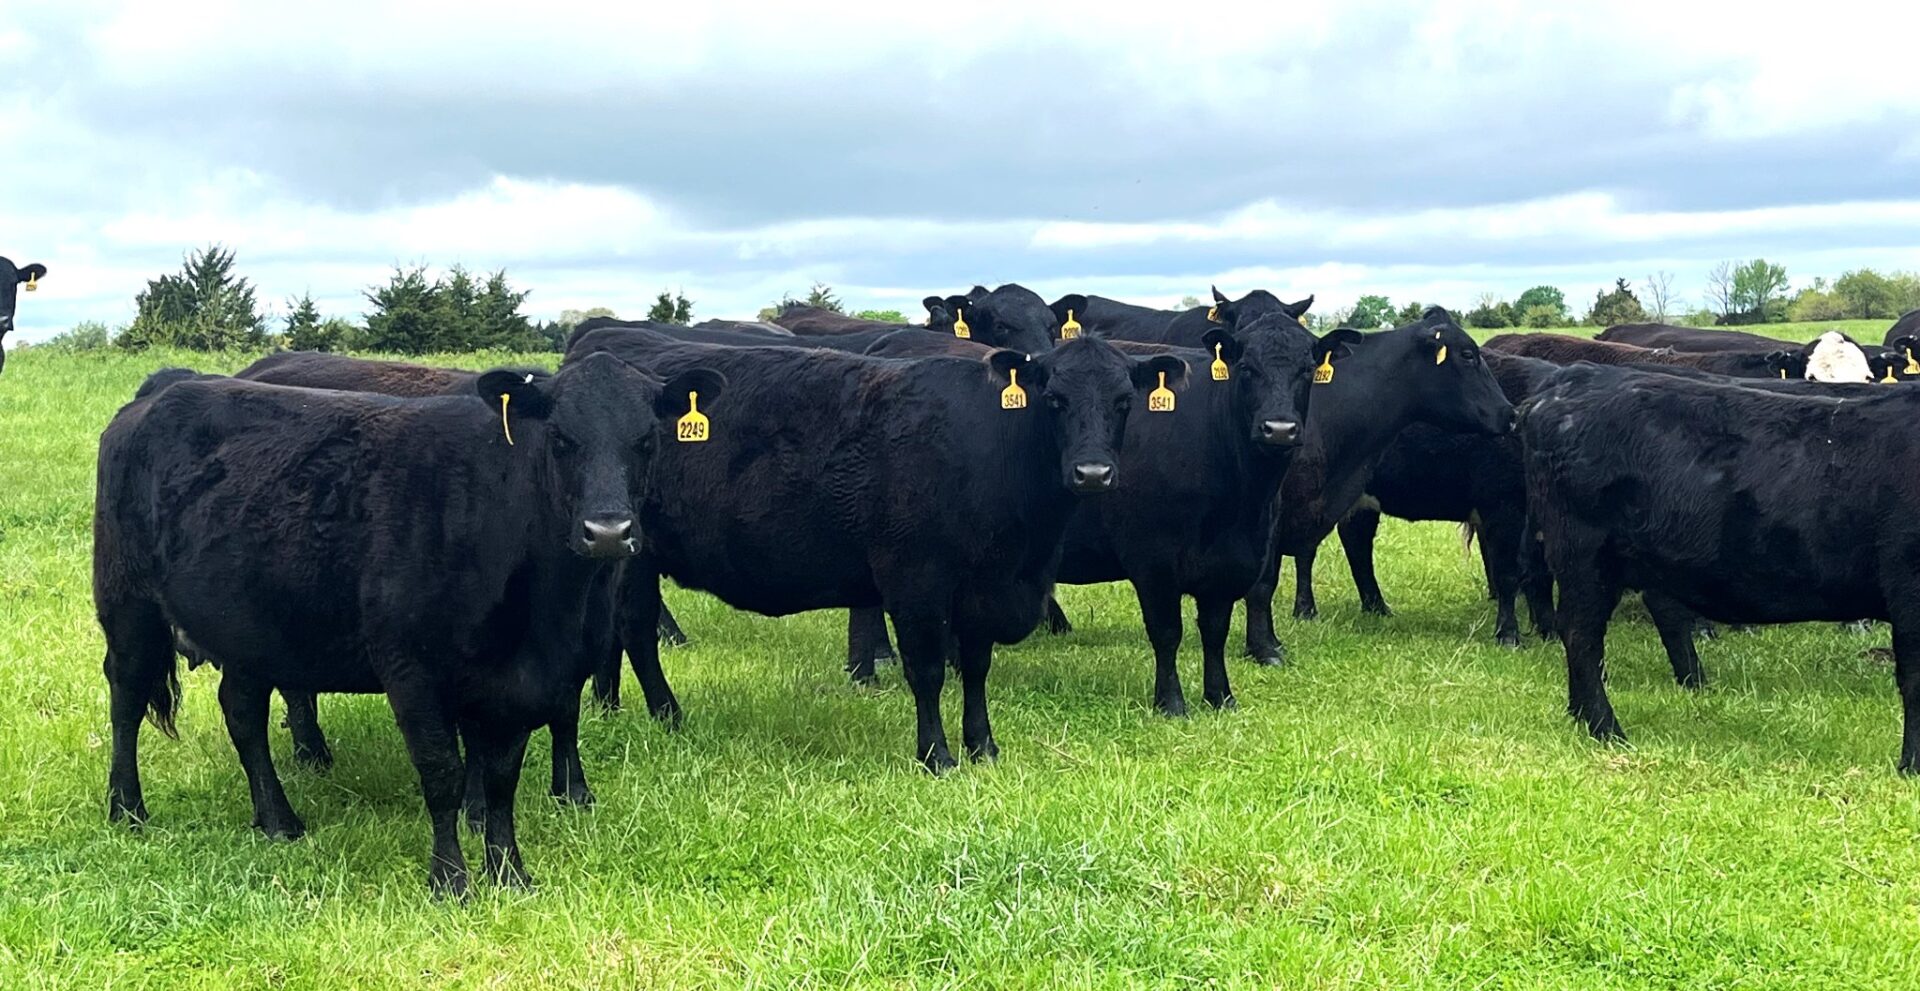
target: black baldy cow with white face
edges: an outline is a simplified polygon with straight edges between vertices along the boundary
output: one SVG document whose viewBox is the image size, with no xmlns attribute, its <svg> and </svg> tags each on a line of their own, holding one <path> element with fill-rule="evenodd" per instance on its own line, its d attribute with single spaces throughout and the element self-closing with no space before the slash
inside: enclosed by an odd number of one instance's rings
<svg viewBox="0 0 1920 991">
<path fill-rule="evenodd" d="M 17 265 L 6 257 L 0 255 L 0 370 L 4 370 L 5 357 L 4 346 L 4 337 L 14 329 L 15 316 L 19 291 L 35 291 L 39 279 L 44 278 L 47 272 L 46 266 L 38 263 Z"/>
</svg>

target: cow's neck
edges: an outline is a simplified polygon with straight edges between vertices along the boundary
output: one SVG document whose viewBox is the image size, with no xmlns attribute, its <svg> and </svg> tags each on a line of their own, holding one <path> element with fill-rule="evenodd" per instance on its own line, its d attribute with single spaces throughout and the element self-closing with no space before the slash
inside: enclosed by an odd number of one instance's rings
<svg viewBox="0 0 1920 991">
<path fill-rule="evenodd" d="M 1382 336 L 1364 341 L 1336 365 L 1335 382 L 1317 386 L 1308 411 L 1305 445 L 1292 470 L 1301 474 L 1289 485 L 1312 498 L 1286 500 L 1293 505 L 1284 506 L 1290 531 L 1317 531 L 1338 521 L 1361 495 L 1374 467 L 1400 432 L 1415 420 L 1415 404 L 1408 390 L 1396 387 L 1390 377 L 1414 366 L 1405 357 L 1413 342 L 1404 335 Z"/>
</svg>

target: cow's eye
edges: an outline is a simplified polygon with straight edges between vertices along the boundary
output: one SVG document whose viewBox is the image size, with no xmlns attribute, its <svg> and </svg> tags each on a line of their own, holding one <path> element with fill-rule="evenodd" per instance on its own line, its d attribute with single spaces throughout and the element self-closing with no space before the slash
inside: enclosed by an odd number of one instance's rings
<svg viewBox="0 0 1920 991">
<path fill-rule="evenodd" d="M 1132 400 L 1131 396 L 1122 396 L 1117 398 L 1113 402 L 1113 409 L 1115 413 L 1123 415 L 1129 412 L 1132 404 Z"/>
<path fill-rule="evenodd" d="M 551 433 L 551 445 L 556 454 L 565 455 L 573 453 L 578 447 L 577 443 L 563 433 L 556 430 Z"/>
<path fill-rule="evenodd" d="M 1050 408 L 1057 411 L 1067 409 L 1069 402 L 1065 396 L 1052 393 L 1046 395 L 1046 402 Z"/>
</svg>

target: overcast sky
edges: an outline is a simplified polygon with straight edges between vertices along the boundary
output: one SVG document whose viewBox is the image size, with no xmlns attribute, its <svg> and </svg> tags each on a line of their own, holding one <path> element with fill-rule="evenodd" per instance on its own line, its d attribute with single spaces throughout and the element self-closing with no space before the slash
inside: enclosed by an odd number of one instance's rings
<svg viewBox="0 0 1920 991">
<path fill-rule="evenodd" d="M 129 321 L 134 293 L 193 246 L 226 243 L 270 303 L 310 290 L 328 313 L 358 318 L 362 289 L 399 263 L 509 270 L 536 317 L 599 304 L 636 317 L 660 287 L 684 288 L 701 316 L 741 316 L 817 280 L 832 283 L 852 306 L 917 310 L 922 295 L 1017 280 L 1048 297 L 1076 290 L 1165 305 L 1216 283 L 1233 296 L 1257 286 L 1339 307 L 1368 292 L 1454 305 L 1543 282 L 1562 286 L 1577 307 L 1614 278 L 1670 270 L 1684 300 L 1697 306 L 1715 260 L 1764 256 L 1784 263 L 1795 283 L 1861 266 L 1920 269 L 1920 15 L 1915 4 L 1827 2 L 1773 15 L 1748 4 L 1730 21 L 1705 4 L 1357 3 L 1054 5 L 1039 2 L 946 4 L 332 3 L 296 10 L 256 2 L 62 3 L 0 5 L 0 255 L 51 266 L 40 292 L 21 298 L 18 338 L 41 339 L 82 320 Z"/>
</svg>

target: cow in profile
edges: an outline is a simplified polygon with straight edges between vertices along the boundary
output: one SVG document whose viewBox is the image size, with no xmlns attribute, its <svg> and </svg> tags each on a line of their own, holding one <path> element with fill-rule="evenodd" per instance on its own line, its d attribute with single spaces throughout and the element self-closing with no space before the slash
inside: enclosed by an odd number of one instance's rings
<svg viewBox="0 0 1920 991">
<path fill-rule="evenodd" d="M 38 280 L 46 276 L 47 268 L 44 264 L 35 263 L 19 266 L 4 256 L 0 256 L 0 371 L 4 371 L 5 359 L 5 336 L 13 330 L 19 290 L 33 291 L 37 288 Z"/>
</svg>

